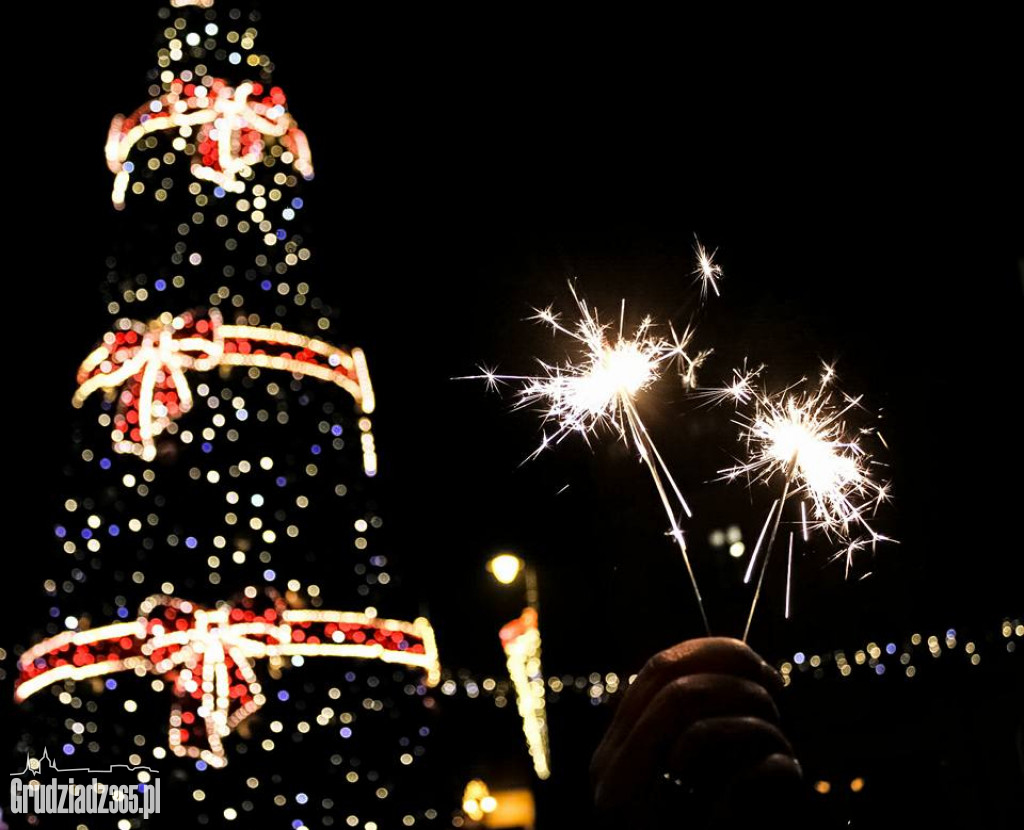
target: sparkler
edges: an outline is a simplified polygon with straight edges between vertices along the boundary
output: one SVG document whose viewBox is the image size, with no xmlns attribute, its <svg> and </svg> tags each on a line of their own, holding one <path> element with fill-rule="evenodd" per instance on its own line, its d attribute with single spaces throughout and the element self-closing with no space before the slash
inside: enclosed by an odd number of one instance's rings
<svg viewBox="0 0 1024 830">
<path fill-rule="evenodd" d="M 716 296 L 720 296 L 717 282 L 722 278 L 723 274 L 721 267 L 714 263 L 715 250 L 709 253 L 695 237 L 694 251 L 697 258 L 697 267 L 692 273 L 700 279 L 702 299 L 706 299 L 709 286 Z"/>
<path fill-rule="evenodd" d="M 640 416 L 635 399 L 658 380 L 667 364 L 677 363 L 684 386 L 695 384 L 695 372 L 708 352 L 688 353 L 693 331 L 687 328 L 680 337 L 670 326 L 670 337 L 655 336 L 653 319 L 645 317 L 630 337 L 624 334 L 625 305 L 623 301 L 617 332 L 601 321 L 597 309 L 591 309 L 570 282 L 570 290 L 580 315 L 574 323 L 563 324 L 552 308 L 538 309 L 532 318 L 579 343 L 579 358 L 557 366 L 539 361 L 542 371 L 537 377 L 500 375 L 481 366 L 481 376 L 493 389 L 501 382 L 521 383 L 514 408 L 538 405 L 543 408 L 543 422 L 556 425 L 552 434 L 545 433 L 540 444 L 528 460 L 575 432 L 588 441 L 602 429 L 610 431 L 626 443 L 633 445 L 650 474 L 670 525 L 670 534 L 682 554 L 706 631 L 710 628 L 679 520 L 679 510 L 691 517 L 691 511 Z"/>
<path fill-rule="evenodd" d="M 752 406 L 753 413 L 738 420 L 748 453 L 748 460 L 720 472 L 729 480 L 745 476 L 751 484 L 783 477 L 781 497 L 773 503 L 745 574 L 744 583 L 750 582 L 767 527 L 771 527 L 743 637 L 746 642 L 787 499 L 793 496 L 801 498 L 802 537 L 806 540 L 810 531 L 818 530 L 844 546 L 837 556 L 845 556 L 847 575 L 855 552 L 885 539 L 868 524 L 877 507 L 889 499 L 889 485 L 871 477 L 872 459 L 856 437 L 874 431 L 866 428 L 853 433 L 846 425 L 846 415 L 860 405 L 861 397 L 851 398 L 832 389 L 835 378 L 834 368 L 826 363 L 816 390 L 798 391 L 805 379 L 775 395 L 755 389 L 753 382 L 759 371 L 734 371 L 734 383 L 711 394 L 712 400 L 729 400 Z M 791 533 L 786 592 L 786 617 L 790 607 L 793 537 Z"/>
</svg>

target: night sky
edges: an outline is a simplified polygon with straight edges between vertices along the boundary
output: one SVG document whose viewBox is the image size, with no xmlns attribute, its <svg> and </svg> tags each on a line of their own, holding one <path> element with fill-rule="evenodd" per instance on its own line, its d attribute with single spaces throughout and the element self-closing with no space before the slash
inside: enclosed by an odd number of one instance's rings
<svg viewBox="0 0 1024 830">
<path fill-rule="evenodd" d="M 1021 154 L 1009 154 L 1011 99 L 991 84 L 964 92 L 941 72 L 921 75 L 883 44 L 871 60 L 833 44 L 741 56 L 719 31 L 698 51 L 695 35 L 665 30 L 664 21 L 554 20 L 507 11 L 508 19 L 467 19 L 447 11 L 351 10 L 347 4 L 269 4 L 261 35 L 298 123 L 310 137 L 317 174 L 308 194 L 312 264 L 305 279 L 343 310 L 337 337 L 366 349 L 378 396 L 377 437 L 392 539 L 438 630 L 445 665 L 493 673 L 503 668 L 496 629 L 519 609 L 483 570 L 488 556 L 514 549 L 538 568 L 545 667 L 550 673 L 633 672 L 653 652 L 701 632 L 692 595 L 649 480 L 632 453 L 608 437 L 588 447 L 575 438 L 523 465 L 540 438 L 539 419 L 472 381 L 452 381 L 486 363 L 510 374 L 532 373 L 534 357 L 562 360 L 565 344 L 526 319 L 534 306 L 570 307 L 567 279 L 611 318 L 625 297 L 628 323 L 644 315 L 697 327 L 696 346 L 715 349 L 698 379 L 719 385 L 746 356 L 776 389 L 835 360 L 842 388 L 863 397 L 888 442 L 894 502 L 879 515 L 878 528 L 899 540 L 860 560 L 849 582 L 821 544 L 810 545 L 796 573 L 793 620 L 781 620 L 782 570 L 772 570 L 751 642 L 768 660 L 955 626 L 983 632 L 1024 611 L 1020 526 L 1022 312 L 1024 308 L 1024 209 Z M 56 480 L 69 440 L 74 369 L 107 326 L 99 291 L 112 229 L 103 143 L 110 116 L 143 101 L 157 26 L 150 4 L 77 5 L 54 23 L 40 6 L 23 10 L 9 75 L 20 104 L 8 137 L 10 205 L 7 309 L 16 326 L 11 357 L 7 402 L 15 487 L 6 555 L 9 591 L 37 590 L 35 556 L 57 555 L 50 536 Z M 737 523 L 751 547 L 775 493 L 713 481 L 740 449 L 728 409 L 697 408 L 669 376 L 642 400 L 641 413 L 696 513 L 685 527 L 715 633 L 739 634 L 751 592 L 740 583 L 744 563 L 708 545 L 710 531 Z M 694 234 L 719 254 L 723 295 L 701 306 L 692 275 Z M 38 626 L 19 617 L 16 597 L 4 610 L 5 646 Z"/>
</svg>

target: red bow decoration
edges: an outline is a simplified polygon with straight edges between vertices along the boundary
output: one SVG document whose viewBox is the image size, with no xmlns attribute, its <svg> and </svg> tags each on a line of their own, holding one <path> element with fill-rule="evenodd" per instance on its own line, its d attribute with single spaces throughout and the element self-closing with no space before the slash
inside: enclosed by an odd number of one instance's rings
<svg viewBox="0 0 1024 830">
<path fill-rule="evenodd" d="M 359 348 L 348 352 L 322 341 L 279 329 L 223 323 L 219 312 L 212 308 L 205 319 L 190 311 L 173 318 L 168 312 L 148 324 L 124 319 L 116 331 L 104 335 L 103 343 L 84 360 L 78 371 L 78 386 L 71 403 L 79 408 L 94 391 L 102 388 L 112 399 L 116 394 L 118 406 L 113 418 L 112 439 L 116 452 L 140 454 L 145 461 L 156 457 L 155 438 L 194 403 L 187 377 L 188 372 L 204 372 L 220 366 L 247 366 L 283 370 L 336 383 L 351 394 L 365 415 L 373 412 L 375 401 L 363 352 Z"/>
<path fill-rule="evenodd" d="M 199 758 L 218 768 L 228 763 L 221 740 L 266 702 L 253 662 L 266 658 L 278 664 L 285 656 L 328 656 L 373 659 L 424 669 L 427 685 L 435 686 L 441 677 L 434 631 L 427 619 L 419 618 L 412 622 L 382 619 L 355 612 L 291 609 L 272 596 L 259 605 L 249 600 L 239 607 L 225 605 L 206 610 L 178 598 L 156 595 L 142 602 L 137 620 L 83 631 L 68 631 L 46 640 L 27 650 L 21 657 L 15 699 L 20 702 L 53 683 L 68 679 L 78 680 L 123 671 L 148 672 L 170 681 L 174 692 L 169 731 L 169 747 L 177 755 Z"/>
<path fill-rule="evenodd" d="M 234 89 L 222 79 L 214 78 L 208 84 L 172 80 L 168 92 L 142 106 L 129 116 L 118 115 L 112 120 L 105 149 L 108 166 L 116 176 L 112 197 L 115 207 L 122 208 L 133 166 L 127 159 L 139 140 L 152 132 L 179 129 L 192 147 L 192 174 L 198 178 L 211 181 L 230 192 L 242 192 L 245 184 L 237 178 L 249 176 L 249 168 L 263 160 L 266 144 L 279 140 L 290 157 L 286 157 L 305 179 L 313 178 L 313 170 L 308 140 L 287 111 L 287 98 L 279 86 L 266 90 L 259 82 L 244 82 Z M 199 127 L 194 136 L 191 127 Z"/>
</svg>

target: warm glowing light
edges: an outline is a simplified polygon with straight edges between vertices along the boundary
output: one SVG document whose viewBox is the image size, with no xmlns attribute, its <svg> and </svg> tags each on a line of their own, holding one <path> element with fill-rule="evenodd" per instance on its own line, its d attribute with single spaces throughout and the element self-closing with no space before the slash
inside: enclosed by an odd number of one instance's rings
<svg viewBox="0 0 1024 830">
<path fill-rule="evenodd" d="M 864 531 L 869 542 L 886 539 L 871 528 L 868 521 L 878 506 L 889 500 L 889 484 L 875 480 L 871 474 L 872 459 L 857 436 L 868 434 L 872 430 L 862 430 L 852 435 L 845 420 L 848 413 L 859 407 L 861 399 L 844 396 L 838 404 L 830 387 L 835 374 L 831 366 L 826 366 L 820 383 L 813 392 L 795 392 L 792 387 L 773 397 L 748 385 L 747 392 L 753 402 L 753 413 L 741 420 L 741 438 L 748 450 L 748 459 L 721 472 L 730 480 L 743 477 L 752 482 L 768 482 L 776 476 L 792 479 L 788 495 L 801 498 L 809 512 L 804 530 L 821 530 L 849 545 L 856 530 Z M 846 548 L 849 557 L 854 550 Z"/>
<path fill-rule="evenodd" d="M 536 311 L 535 319 L 551 327 L 554 332 L 567 336 L 581 344 L 580 360 L 556 366 L 541 363 L 544 375 L 530 377 L 497 375 L 490 371 L 483 376 L 492 384 L 510 380 L 522 382 L 517 404 L 521 407 L 538 403 L 544 406 L 544 420 L 557 426 L 555 434 L 545 437 L 537 453 L 575 431 L 588 438 L 602 428 L 609 428 L 624 440 L 632 439 L 642 457 L 650 453 L 650 440 L 636 410 L 636 398 L 658 380 L 666 364 L 673 362 L 680 364 L 682 374 L 691 373 L 707 353 L 688 354 L 693 332 L 687 329 L 680 338 L 673 331 L 670 338 L 654 336 L 652 318 L 644 318 L 631 337 L 625 336 L 621 322 L 616 334 L 612 335 L 609 326 L 601 322 L 597 310 L 592 310 L 570 284 L 571 290 L 580 318 L 570 328 L 563 325 L 550 308 Z"/>
<path fill-rule="evenodd" d="M 117 402 L 118 408 L 113 421 L 112 439 L 116 452 L 136 454 L 148 461 L 156 457 L 155 440 L 171 422 L 193 407 L 193 395 L 186 376 L 188 372 L 205 372 L 221 366 L 239 366 L 265 368 L 300 374 L 337 384 L 350 393 L 366 415 L 374 410 L 375 401 L 364 354 L 356 348 L 350 353 L 319 340 L 278 329 L 223 323 L 218 312 L 212 308 L 205 319 L 190 312 L 176 317 L 166 314 L 148 324 L 124 319 L 83 362 L 78 371 L 78 387 L 71 402 L 78 408 L 98 389 Z M 376 455 L 371 431 L 364 430 L 364 461 L 369 476 L 376 472 Z"/>
<path fill-rule="evenodd" d="M 502 584 L 508 585 L 515 581 L 523 566 L 523 561 L 517 556 L 507 553 L 503 553 L 492 558 L 489 563 L 489 569 L 496 579 Z"/>
<path fill-rule="evenodd" d="M 175 129 L 190 137 L 193 149 L 191 172 L 196 178 L 211 181 L 228 192 L 241 193 L 245 188 L 244 179 L 252 176 L 251 167 L 262 161 L 268 141 L 278 140 L 292 155 L 296 169 L 308 180 L 314 175 L 307 138 L 287 112 L 285 94 L 277 86 L 265 91 L 261 83 L 245 82 L 234 88 L 221 79 L 213 79 L 209 86 L 178 80 L 172 81 L 170 91 L 142 106 L 129 116 L 116 115 L 111 124 L 105 150 L 109 168 L 116 176 L 111 198 L 117 208 L 122 208 L 133 168 L 128 156 L 138 142 L 150 133 Z M 200 127 L 193 137 L 191 131 L 194 126 Z"/>
<path fill-rule="evenodd" d="M 423 669 L 429 687 L 440 682 L 440 667 L 435 637 L 430 623 L 423 617 L 411 622 L 383 619 L 356 612 L 290 609 L 277 597 L 264 608 L 249 602 L 237 607 L 223 605 L 212 611 L 177 598 L 157 594 L 144 601 L 135 622 L 117 623 L 85 631 L 67 631 L 29 648 L 21 657 L 14 699 L 20 702 L 54 683 L 128 671 L 158 675 L 173 684 L 175 696 L 170 718 L 169 745 L 174 754 L 199 758 L 218 768 L 228 763 L 221 740 L 266 702 L 253 665 L 255 660 L 266 659 L 279 668 L 284 657 L 345 657 L 378 660 Z"/>
<path fill-rule="evenodd" d="M 831 786 L 830 782 L 824 780 L 820 780 L 814 783 L 814 787 L 815 791 L 820 794 L 828 794 L 831 790 Z"/>
<path fill-rule="evenodd" d="M 518 711 L 523 722 L 523 728 L 535 772 L 540 779 L 547 779 L 550 775 L 550 758 L 545 708 L 545 685 L 541 667 L 541 642 L 536 609 L 526 608 L 519 618 L 505 625 L 499 633 L 507 660 L 507 666 L 516 694 Z"/>
<path fill-rule="evenodd" d="M 871 519 L 879 506 L 889 500 L 889 483 L 875 480 L 870 469 L 874 463 L 860 438 L 873 430 L 852 431 L 845 422 L 849 413 L 860 407 L 861 397 L 853 398 L 834 392 L 835 371 L 833 366 L 825 364 L 816 389 L 797 392 L 804 380 L 773 396 L 754 387 L 753 380 L 761 370 L 734 372 L 734 382 L 725 390 L 719 390 L 720 400 L 731 398 L 738 404 L 749 404 L 753 412 L 740 416 L 741 438 L 747 450 L 747 459 L 721 472 L 728 479 L 746 478 L 750 484 L 782 479 L 782 496 L 773 503 L 749 562 L 744 581 L 751 579 L 767 529 L 771 526 L 744 640 L 748 634 L 767 564 L 787 501 L 791 496 L 801 499 L 800 516 L 803 538 L 807 540 L 810 531 L 819 530 L 841 545 L 837 557 L 845 557 L 847 575 L 856 551 L 888 539 L 873 529 Z M 792 541 L 791 535 L 785 607 L 788 617 L 791 587 Z"/>
<path fill-rule="evenodd" d="M 850 784 L 850 788 L 852 792 L 857 793 L 861 792 L 864 788 L 865 784 L 864 778 L 858 777 L 851 780 Z"/>
<path fill-rule="evenodd" d="M 579 358 L 557 366 L 540 362 L 543 373 L 537 376 L 508 376 L 484 368 L 477 378 L 485 380 L 492 389 L 505 382 L 519 383 L 516 408 L 540 405 L 544 422 L 554 424 L 554 431 L 545 434 L 531 458 L 576 432 L 589 442 L 601 429 L 608 429 L 626 443 L 632 443 L 651 475 L 671 528 L 671 535 L 681 552 L 706 629 L 710 630 L 678 517 L 680 511 L 691 517 L 691 511 L 640 416 L 635 399 L 658 380 L 667 364 L 676 363 L 683 385 L 690 388 L 696 383 L 695 372 L 709 352 L 689 353 L 693 332 L 688 329 L 680 336 L 670 329 L 670 337 L 655 336 L 652 318 L 644 318 L 630 337 L 623 333 L 625 312 L 624 303 L 617 332 L 601 321 L 597 309 L 591 309 L 570 282 L 570 289 L 579 314 L 575 323 L 565 326 L 551 307 L 536 310 L 535 319 L 550 327 L 554 333 L 569 337 L 579 345 Z"/>
<path fill-rule="evenodd" d="M 372 431 L 372 421 L 366 416 L 359 419 L 359 425 L 361 432 L 361 443 L 363 455 L 363 466 L 365 474 L 369 477 L 376 475 L 378 464 L 375 441 Z M 370 401 L 371 407 L 374 401 L 371 390 Z M 368 375 L 364 376 L 367 387 L 369 383 Z M 361 364 L 365 372 L 365 359 Z M 357 369 L 361 366 L 357 362 Z"/>
<path fill-rule="evenodd" d="M 464 790 L 462 805 L 463 812 L 473 821 L 482 821 L 486 814 L 493 812 L 497 806 L 496 800 L 491 796 L 487 784 L 479 779 L 474 779 L 468 782 Z"/>
</svg>

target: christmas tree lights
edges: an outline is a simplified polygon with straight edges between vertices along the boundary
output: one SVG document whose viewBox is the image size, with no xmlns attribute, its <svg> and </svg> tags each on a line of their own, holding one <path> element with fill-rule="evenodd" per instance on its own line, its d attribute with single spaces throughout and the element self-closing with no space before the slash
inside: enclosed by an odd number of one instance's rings
<svg viewBox="0 0 1024 830">
<path fill-rule="evenodd" d="M 102 292 L 107 317 L 96 314 L 100 345 L 69 344 L 83 355 L 73 399 L 72 453 L 67 462 L 37 611 L 19 632 L 18 753 L 66 755 L 64 767 L 149 766 L 163 775 L 163 820 L 169 824 L 233 827 L 237 820 L 312 826 L 417 827 L 451 814 L 460 793 L 428 765 L 435 728 L 440 665 L 434 633 L 417 596 L 403 585 L 398 559 L 388 540 L 374 478 L 381 464 L 372 418 L 377 406 L 365 353 L 346 343 L 340 309 L 315 292 L 316 269 L 306 234 L 304 185 L 313 172 L 308 144 L 273 77 L 274 64 L 258 44 L 260 14 L 201 2 L 176 2 L 159 10 L 160 39 L 144 107 L 114 120 L 105 153 L 115 179 L 111 250 Z"/>
</svg>

